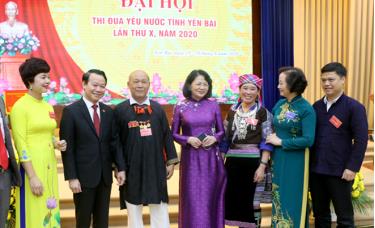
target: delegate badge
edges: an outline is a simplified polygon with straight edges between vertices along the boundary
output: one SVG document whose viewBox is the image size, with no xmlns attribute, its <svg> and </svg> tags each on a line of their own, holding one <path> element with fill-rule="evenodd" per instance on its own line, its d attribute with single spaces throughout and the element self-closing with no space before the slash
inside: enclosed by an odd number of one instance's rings
<svg viewBox="0 0 375 228">
<path fill-rule="evenodd" d="M 338 119 L 334 114 L 329 120 L 332 125 L 333 125 L 337 128 L 339 128 L 342 124 L 343 123 L 339 120 L 341 119 Z"/>
<path fill-rule="evenodd" d="M 131 121 L 129 122 L 128 123 L 128 128 L 132 128 L 140 126 L 139 125 L 138 121 Z"/>
<path fill-rule="evenodd" d="M 139 123 L 140 133 L 141 137 L 150 136 L 152 135 L 151 124 L 152 123 L 148 120 L 149 121 L 139 121 Z"/>
</svg>

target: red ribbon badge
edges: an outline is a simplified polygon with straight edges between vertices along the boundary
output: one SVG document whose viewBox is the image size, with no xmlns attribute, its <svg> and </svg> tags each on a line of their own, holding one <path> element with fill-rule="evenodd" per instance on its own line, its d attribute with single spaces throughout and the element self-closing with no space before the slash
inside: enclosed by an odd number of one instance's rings
<svg viewBox="0 0 375 228">
<path fill-rule="evenodd" d="M 131 121 L 129 122 L 128 123 L 128 128 L 132 128 L 140 126 L 139 125 L 138 121 Z"/>
<path fill-rule="evenodd" d="M 334 114 L 329 120 L 332 125 L 333 125 L 337 128 L 339 128 L 342 124 L 343 123 L 339 120 L 341 119 L 338 119 Z"/>
</svg>

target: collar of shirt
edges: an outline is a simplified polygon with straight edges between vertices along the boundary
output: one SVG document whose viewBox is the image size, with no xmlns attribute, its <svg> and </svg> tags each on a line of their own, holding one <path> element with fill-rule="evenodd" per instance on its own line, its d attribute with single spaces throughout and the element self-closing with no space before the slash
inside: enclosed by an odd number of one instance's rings
<svg viewBox="0 0 375 228">
<path fill-rule="evenodd" d="M 93 118 L 93 113 L 94 111 L 92 107 L 95 104 L 93 103 L 83 96 L 82 97 L 82 98 L 86 105 L 88 110 L 92 120 Z M 99 102 L 96 104 L 98 105 L 97 112 L 99 116 L 100 119 L 100 111 L 99 111 L 100 109 Z"/>
<path fill-rule="evenodd" d="M 129 101 L 130 101 L 130 105 L 136 104 L 141 105 L 150 105 L 150 101 L 148 95 L 146 98 L 142 103 L 138 103 L 135 99 L 130 96 Z"/>
<path fill-rule="evenodd" d="M 327 97 L 325 96 L 323 100 L 327 107 L 327 112 L 331 106 L 335 103 L 336 103 L 338 99 L 342 96 L 343 92 L 341 92 L 340 95 L 331 101 L 328 101 Z"/>
</svg>

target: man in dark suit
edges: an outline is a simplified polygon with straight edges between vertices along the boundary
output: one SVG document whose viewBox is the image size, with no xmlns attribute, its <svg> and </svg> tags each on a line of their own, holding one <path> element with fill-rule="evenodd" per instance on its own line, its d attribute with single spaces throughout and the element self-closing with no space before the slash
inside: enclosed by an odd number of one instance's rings
<svg viewBox="0 0 375 228">
<path fill-rule="evenodd" d="M 325 96 L 313 104 L 317 117 L 315 141 L 310 154 L 310 189 L 316 228 L 322 228 L 331 227 L 331 205 L 333 205 L 337 219 L 337 227 L 355 228 L 352 200 L 352 190 L 353 183 L 356 173 L 360 170 L 366 151 L 368 140 L 368 125 L 365 107 L 356 100 L 346 95 L 344 91 L 347 74 L 346 68 L 340 62 L 332 62 L 325 65 L 321 70 L 321 85 L 324 92 Z"/>
<path fill-rule="evenodd" d="M 0 152 L 0 228 L 5 228 L 9 206 L 9 202 L 10 196 L 11 186 L 20 186 L 22 181 L 20 175 L 19 168 L 16 161 L 8 126 L 8 122 L 5 113 L 5 107 L 4 102 L 2 98 L 0 98 L 0 127 L 1 131 L 0 140 L 0 150 L 4 150 Z"/>
<path fill-rule="evenodd" d="M 93 228 L 108 228 L 108 221 L 109 207 L 112 179 L 112 163 L 114 162 L 118 170 L 117 179 L 119 185 L 123 184 L 125 179 L 124 164 L 121 151 L 118 147 L 118 143 L 116 133 L 112 108 L 98 101 L 103 97 L 106 88 L 107 80 L 104 71 L 93 69 L 83 75 L 82 79 L 84 91 L 82 99 L 66 107 L 63 111 L 60 127 L 60 138 L 66 140 L 67 144 L 66 152 L 62 152 L 65 179 L 69 181 L 69 186 L 73 193 L 75 206 L 76 220 L 76 227 L 83 228 L 89 228 L 91 223 L 91 215 L 93 218 Z"/>
</svg>

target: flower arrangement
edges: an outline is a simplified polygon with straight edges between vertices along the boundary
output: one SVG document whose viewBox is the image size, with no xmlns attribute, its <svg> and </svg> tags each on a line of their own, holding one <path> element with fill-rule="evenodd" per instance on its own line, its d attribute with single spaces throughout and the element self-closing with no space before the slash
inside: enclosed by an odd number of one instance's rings
<svg viewBox="0 0 375 228">
<path fill-rule="evenodd" d="M 15 227 L 16 223 L 16 194 L 15 187 L 12 187 L 11 190 L 10 200 L 8 213 L 7 217 L 6 226 L 7 228 L 11 228 Z"/>
<path fill-rule="evenodd" d="M 367 210 L 372 208 L 373 206 L 373 201 L 367 194 L 364 183 L 364 178 L 361 172 L 357 172 L 355 177 L 354 182 L 352 186 L 352 199 L 353 209 L 357 212 L 367 215 L 368 211 Z"/>
<path fill-rule="evenodd" d="M 31 33 L 33 32 L 27 32 L 26 34 L 20 35 L 9 37 L 9 36 L 5 34 L 1 34 L 0 37 L 0 56 L 4 55 L 6 53 L 10 56 L 15 56 L 17 52 L 23 55 L 26 55 L 36 50 L 40 46 L 40 42 L 36 36 Z"/>
<path fill-rule="evenodd" d="M 174 89 L 164 86 L 159 73 L 154 73 L 150 83 L 149 98 L 163 105 L 168 104 L 175 104 L 179 101 L 184 99 L 182 92 L 183 83 L 179 84 L 178 89 Z M 72 103 L 80 99 L 82 95 L 77 93 L 72 93 L 68 87 L 68 79 L 64 76 L 60 76 L 60 81 L 51 81 L 48 92 L 43 95 L 45 101 L 52 105 L 64 105 Z M 232 73 L 228 81 L 228 86 L 224 86 L 224 89 L 217 93 L 213 93 L 211 97 L 219 103 L 228 104 L 235 104 L 238 100 L 238 83 L 239 83 L 237 74 Z M 101 101 L 109 105 L 116 105 L 130 97 L 130 92 L 128 88 L 124 88 L 119 92 L 124 98 L 113 98 L 107 90 Z M 0 95 L 2 95 L 3 90 L 8 90 L 13 89 L 8 85 L 9 83 L 5 80 L 0 80 Z"/>
<path fill-rule="evenodd" d="M 61 77 L 59 83 L 59 88 L 57 88 L 57 82 L 55 81 L 51 81 L 48 92 L 44 95 L 44 100 L 46 100 L 49 104 L 53 105 L 62 104 L 68 104 L 80 99 L 82 95 L 78 94 L 71 94 L 69 88 L 67 88 L 68 83 L 66 78 L 65 77 Z"/>
</svg>

